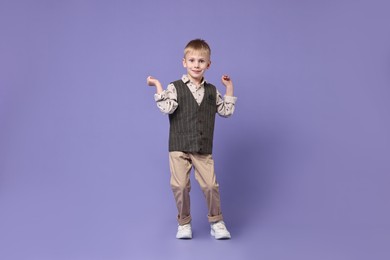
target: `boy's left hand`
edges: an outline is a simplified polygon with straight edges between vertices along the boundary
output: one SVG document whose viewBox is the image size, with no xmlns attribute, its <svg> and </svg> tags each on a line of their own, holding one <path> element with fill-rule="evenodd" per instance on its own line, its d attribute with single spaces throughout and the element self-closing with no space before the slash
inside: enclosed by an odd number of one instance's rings
<svg viewBox="0 0 390 260">
<path fill-rule="evenodd" d="M 228 75 L 223 75 L 221 80 L 222 80 L 223 85 L 226 87 L 226 94 L 224 95 L 229 96 L 233 96 L 233 83 L 231 79 Z"/>
<path fill-rule="evenodd" d="M 223 75 L 222 78 L 222 82 L 225 87 L 230 88 L 228 87 L 233 87 L 233 84 L 229 76 L 227 75 Z"/>
</svg>

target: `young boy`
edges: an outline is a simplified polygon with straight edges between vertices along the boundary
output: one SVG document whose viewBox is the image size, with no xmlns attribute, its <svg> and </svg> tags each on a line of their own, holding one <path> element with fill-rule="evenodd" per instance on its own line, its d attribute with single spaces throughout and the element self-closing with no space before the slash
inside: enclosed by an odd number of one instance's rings
<svg viewBox="0 0 390 260">
<path fill-rule="evenodd" d="M 231 236 L 224 223 L 221 211 L 219 188 L 214 171 L 214 162 L 212 156 L 213 137 L 215 118 L 216 113 L 223 117 L 228 117 L 233 114 L 237 97 L 233 97 L 233 84 L 229 76 L 223 74 L 222 83 L 227 88 L 224 98 L 213 85 L 205 81 L 204 74 L 211 64 L 210 57 L 211 51 L 209 46 L 204 40 L 196 39 L 189 42 L 184 50 L 183 66 L 188 71 L 182 78 L 168 85 L 167 89 L 163 90 L 161 83 L 150 75 L 147 79 L 147 85 L 156 87 L 155 101 L 161 112 L 169 115 L 170 126 L 169 141 L 169 157 L 171 176 L 170 182 L 178 211 L 178 230 L 175 238 L 184 239 L 191 239 L 192 237 L 189 193 L 191 188 L 189 175 L 193 166 L 195 170 L 195 176 L 204 194 L 208 208 L 208 219 L 211 225 L 211 235 L 218 239 L 230 239 Z"/>
</svg>

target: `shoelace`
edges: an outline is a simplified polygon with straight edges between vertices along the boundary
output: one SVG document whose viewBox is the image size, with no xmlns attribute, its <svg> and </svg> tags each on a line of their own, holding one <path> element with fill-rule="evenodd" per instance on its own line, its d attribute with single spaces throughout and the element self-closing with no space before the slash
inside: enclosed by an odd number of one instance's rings
<svg viewBox="0 0 390 260">
<path fill-rule="evenodd" d="M 214 229 L 222 230 L 226 230 L 226 228 L 224 224 L 222 223 L 215 223 L 213 226 Z"/>
<path fill-rule="evenodd" d="M 190 230 L 191 228 L 192 227 L 188 224 L 184 225 L 179 225 L 179 230 Z"/>
</svg>

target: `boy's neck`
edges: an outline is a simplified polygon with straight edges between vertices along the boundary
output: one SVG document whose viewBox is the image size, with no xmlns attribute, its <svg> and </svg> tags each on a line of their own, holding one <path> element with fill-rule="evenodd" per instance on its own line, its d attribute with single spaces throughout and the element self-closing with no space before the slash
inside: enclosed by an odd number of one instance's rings
<svg viewBox="0 0 390 260">
<path fill-rule="evenodd" d="M 193 78 L 188 74 L 187 75 L 187 76 L 193 84 L 194 84 L 198 87 L 200 86 L 204 79 L 204 77 L 203 77 L 199 80 L 197 80 Z"/>
</svg>

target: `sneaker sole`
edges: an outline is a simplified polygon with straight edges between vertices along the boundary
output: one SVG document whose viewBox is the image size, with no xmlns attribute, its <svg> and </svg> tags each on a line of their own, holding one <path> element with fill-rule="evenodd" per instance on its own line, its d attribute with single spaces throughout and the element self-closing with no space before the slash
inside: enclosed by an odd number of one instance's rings
<svg viewBox="0 0 390 260">
<path fill-rule="evenodd" d="M 191 235 L 177 236 L 175 237 L 178 239 L 192 239 L 192 233 Z"/>
<path fill-rule="evenodd" d="M 229 234 L 230 235 L 220 236 L 215 236 L 215 234 L 214 230 L 211 229 L 210 233 L 212 237 L 213 236 L 215 239 L 220 240 L 224 240 L 231 239 L 231 235 Z"/>
<path fill-rule="evenodd" d="M 175 237 L 178 239 L 185 240 L 189 240 L 193 238 L 191 237 Z"/>
</svg>

